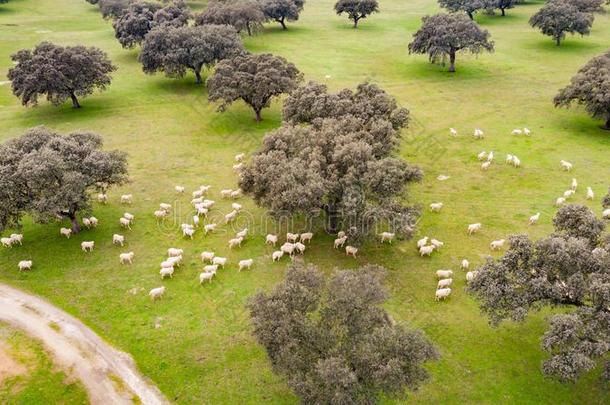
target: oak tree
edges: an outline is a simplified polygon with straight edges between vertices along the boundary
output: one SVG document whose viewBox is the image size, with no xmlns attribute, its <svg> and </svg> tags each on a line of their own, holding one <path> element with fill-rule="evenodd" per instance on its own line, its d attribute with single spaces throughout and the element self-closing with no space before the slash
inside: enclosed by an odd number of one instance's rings
<svg viewBox="0 0 610 405">
<path fill-rule="evenodd" d="M 209 101 L 221 101 L 219 110 L 222 111 L 233 102 L 241 99 L 254 110 L 257 123 L 261 118 L 261 112 L 263 108 L 269 107 L 272 98 L 293 91 L 302 79 L 302 75 L 296 67 L 283 58 L 269 54 L 246 54 L 224 60 L 217 64 L 213 75 L 206 80 L 209 93 Z"/>
<path fill-rule="evenodd" d="M 378 403 L 381 396 L 403 396 L 406 390 L 415 390 L 430 377 L 423 364 L 439 358 L 439 353 L 423 332 L 402 323 L 396 324 L 382 306 L 388 295 L 383 285 L 384 269 L 369 265 L 356 270 L 338 271 L 326 282 L 324 274 L 312 266 L 307 267 L 298 260 L 288 268 L 285 280 L 268 293 L 258 293 L 248 304 L 256 338 L 266 351 L 274 371 L 286 379 L 289 387 L 307 404 L 348 404 L 365 405 Z"/>
<path fill-rule="evenodd" d="M 591 60 L 583 67 L 578 72 L 571 80 L 571 83 L 560 91 L 554 98 L 554 103 L 556 107 L 568 107 L 574 103 L 582 105 L 589 114 L 594 118 L 604 120 L 605 124 L 602 128 L 610 131 L 610 51 L 596 57 Z"/>
<path fill-rule="evenodd" d="M 24 48 L 10 57 L 17 64 L 9 70 L 8 77 L 11 83 L 13 93 L 21 99 L 23 105 L 37 105 L 38 95 L 46 95 L 47 99 L 56 106 L 71 98 L 74 108 L 81 108 L 78 98 L 91 94 L 96 90 L 105 90 L 111 81 L 110 73 L 116 70 L 104 52 L 95 47 L 73 46 L 64 47 L 47 42 L 42 42 L 32 51 Z"/>
<path fill-rule="evenodd" d="M 555 233 L 534 243 L 524 234 L 509 237 L 510 247 L 504 256 L 498 260 L 488 259 L 468 288 L 479 299 L 482 311 L 488 315 L 492 324 L 496 325 L 505 320 L 523 321 L 529 312 L 548 306 L 563 307 L 562 313 L 551 316 L 549 327 L 542 337 L 542 347 L 550 356 L 542 365 L 543 373 L 563 381 L 574 381 L 586 371 L 593 369 L 600 361 L 605 362 L 605 370 L 601 375 L 606 381 L 610 381 L 610 299 L 610 245 L 603 243 L 604 224 L 587 207 L 572 205 L 561 207 L 554 220 Z"/>
<path fill-rule="evenodd" d="M 91 209 L 91 193 L 95 190 L 105 191 L 110 186 L 124 183 L 127 179 L 127 162 L 125 153 L 118 151 L 102 151 L 103 142 L 100 136 L 91 132 L 77 131 L 64 136 L 43 126 L 30 129 L 24 135 L 0 145 L 0 204 L 3 208 L 0 212 L 0 229 L 18 226 L 23 215 L 30 215 L 36 222 L 45 223 L 62 217 L 71 220 L 73 233 L 80 231 L 77 215 L 89 213 Z"/>
<path fill-rule="evenodd" d="M 413 41 L 408 45 L 409 53 L 427 54 L 432 63 L 444 62 L 449 57 L 449 72 L 455 72 L 455 64 L 457 52 L 466 51 L 475 54 L 485 51 L 494 52 L 494 43 L 490 39 L 489 32 L 480 28 L 475 22 L 459 14 L 441 14 L 422 17 L 422 26 L 413 36 Z"/>
<path fill-rule="evenodd" d="M 202 83 L 201 73 L 202 67 L 210 67 L 221 60 L 233 57 L 243 53 L 244 49 L 241 39 L 233 27 L 225 25 L 206 25 L 202 26 L 169 27 L 165 26 L 156 27 L 147 35 L 143 43 L 139 59 L 143 66 L 143 72 L 150 74 L 160 71 L 164 72 L 167 77 L 180 78 L 185 76 L 187 70 L 192 70 L 195 74 L 197 84 Z"/>
</svg>

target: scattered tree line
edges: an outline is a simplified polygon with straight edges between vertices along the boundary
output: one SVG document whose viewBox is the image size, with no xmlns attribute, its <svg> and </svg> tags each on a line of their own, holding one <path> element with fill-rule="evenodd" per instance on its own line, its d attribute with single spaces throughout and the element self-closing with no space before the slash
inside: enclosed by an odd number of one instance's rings
<svg viewBox="0 0 610 405">
<path fill-rule="evenodd" d="M 329 280 L 313 266 L 305 266 L 299 259 L 289 267 L 285 280 L 268 293 L 259 293 L 251 299 L 248 305 L 251 314 L 255 337 L 266 350 L 274 372 L 286 378 L 288 385 L 304 404 L 376 404 L 382 396 L 403 396 L 406 390 L 415 390 L 430 377 L 423 365 L 440 357 L 437 350 L 422 331 L 400 324 L 396 324 L 382 306 L 389 295 L 383 285 L 384 269 L 370 265 L 355 270 L 335 271 Z"/>
<path fill-rule="evenodd" d="M 30 215 L 36 222 L 44 223 L 63 218 L 69 219 L 72 224 L 72 230 L 75 234 L 80 230 L 77 216 L 91 213 L 91 191 L 104 191 L 110 186 L 124 183 L 127 179 L 127 163 L 125 153 L 118 151 L 102 151 L 103 142 L 100 136 L 90 132 L 76 131 L 64 136 L 48 128 L 41 126 L 29 130 L 22 136 L 8 141 L 0 146 L 0 204 L 4 207 L 0 211 L 0 231 L 9 228 L 18 227 L 23 215 Z"/>
<path fill-rule="evenodd" d="M 604 233 L 604 223 L 587 207 L 576 205 L 561 207 L 554 219 L 555 233 L 536 242 L 531 241 L 527 235 L 517 235 L 510 237 L 510 248 L 500 260 L 489 259 L 479 270 L 479 274 L 470 284 L 468 288 L 480 301 L 482 311 L 488 315 L 492 324 L 496 325 L 505 320 L 523 321 L 529 312 L 549 305 L 563 309 L 560 314 L 552 316 L 549 327 L 542 337 L 542 347 L 550 356 L 542 365 L 543 373 L 563 381 L 575 381 L 585 372 L 604 362 L 601 378 L 610 382 L 610 299 L 610 235 Z"/>
</svg>

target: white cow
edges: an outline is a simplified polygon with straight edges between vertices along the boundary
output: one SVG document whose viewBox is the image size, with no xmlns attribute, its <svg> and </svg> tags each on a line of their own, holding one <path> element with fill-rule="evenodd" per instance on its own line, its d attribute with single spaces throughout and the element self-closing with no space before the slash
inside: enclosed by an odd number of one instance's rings
<svg viewBox="0 0 610 405">
<path fill-rule="evenodd" d="M 71 229 L 62 227 L 61 229 L 60 227 L 60 235 L 63 236 L 64 236 L 69 239 L 71 235 L 72 231 Z"/>
<path fill-rule="evenodd" d="M 466 279 L 468 283 L 472 282 L 478 275 L 479 272 L 477 271 L 468 271 L 466 275 Z"/>
<path fill-rule="evenodd" d="M 227 261 L 227 258 L 221 257 L 214 257 L 212 261 L 213 264 L 224 268 L 225 265 Z"/>
<path fill-rule="evenodd" d="M 463 259 L 461 262 L 461 269 L 465 270 L 469 269 L 470 264 L 468 260 L 467 259 Z"/>
<path fill-rule="evenodd" d="M 204 230 L 206 235 L 209 232 L 213 232 L 215 229 L 217 225 L 218 224 L 212 223 L 204 225 Z"/>
<path fill-rule="evenodd" d="M 533 215 L 529 218 L 529 225 L 533 225 L 537 223 L 538 222 L 540 217 L 540 213 L 539 212 Z"/>
</svg>

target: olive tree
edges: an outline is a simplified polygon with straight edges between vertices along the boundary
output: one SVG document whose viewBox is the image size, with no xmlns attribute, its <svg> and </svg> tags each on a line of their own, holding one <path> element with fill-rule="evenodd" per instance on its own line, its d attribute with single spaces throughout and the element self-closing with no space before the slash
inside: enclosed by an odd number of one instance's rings
<svg viewBox="0 0 610 405">
<path fill-rule="evenodd" d="M 440 7 L 444 8 L 451 12 L 465 12 L 472 21 L 474 18 L 474 14 L 479 11 L 489 8 L 490 0 L 438 0 Z"/>
<path fill-rule="evenodd" d="M 187 70 L 192 70 L 195 74 L 197 84 L 202 83 L 201 73 L 202 67 L 210 67 L 221 60 L 239 55 L 244 52 L 241 39 L 233 27 L 225 25 L 205 25 L 201 26 L 169 27 L 165 26 L 156 27 L 147 35 L 143 43 L 139 59 L 143 66 L 143 72 L 150 74 L 160 71 L 164 72 L 167 77 L 180 78 L 185 76 Z"/>
<path fill-rule="evenodd" d="M 504 256 L 498 260 L 488 259 L 468 288 L 480 301 L 482 311 L 488 315 L 492 324 L 496 325 L 505 320 L 523 321 L 529 312 L 548 306 L 562 307 L 561 313 L 551 316 L 549 327 L 542 337 L 542 348 L 551 356 L 543 362 L 542 369 L 543 373 L 563 381 L 574 381 L 584 372 L 595 368 L 601 360 L 606 362 L 602 378 L 610 381 L 610 299 L 610 245 L 602 243 L 603 222 L 584 206 L 569 205 L 561 208 L 554 219 L 555 233 L 534 243 L 524 234 L 509 237 L 510 247 Z"/>
<path fill-rule="evenodd" d="M 574 103 L 582 105 L 593 118 L 605 120 L 605 124 L 602 128 L 610 131 L 610 51 L 602 55 L 596 57 L 591 60 L 583 67 L 578 72 L 571 80 L 571 83 L 557 94 L 554 99 L 554 103 L 556 107 L 568 107 Z"/>
<path fill-rule="evenodd" d="M 559 46 L 567 33 L 573 34 L 578 33 L 584 36 L 589 34 L 594 19 L 593 14 L 580 11 L 575 5 L 567 1 L 563 0 L 561 1 L 553 1 L 546 4 L 541 8 L 530 18 L 529 22 L 532 27 L 537 28 L 545 35 L 550 36 L 555 40 L 557 46 Z"/>
<path fill-rule="evenodd" d="M 212 24 L 217 25 L 231 25 L 240 33 L 245 30 L 249 36 L 263 29 L 262 25 L 265 20 L 265 16 L 261 9 L 260 4 L 255 1 L 241 0 L 228 2 L 224 1 L 216 1 L 210 2 L 205 10 L 196 17 L 195 24 L 198 25 Z"/>
<path fill-rule="evenodd" d="M 422 26 L 413 36 L 413 41 L 408 45 L 409 53 L 427 54 L 432 63 L 444 62 L 449 57 L 449 72 L 455 72 L 455 64 L 457 52 L 466 51 L 475 54 L 485 51 L 494 52 L 494 42 L 489 40 L 490 36 L 488 30 L 483 30 L 473 21 L 462 15 L 456 14 L 441 14 L 422 17 Z"/>
<path fill-rule="evenodd" d="M 294 65 L 283 58 L 269 54 L 246 54 L 224 60 L 217 64 L 214 74 L 207 79 L 207 84 L 210 101 L 222 101 L 218 110 L 223 111 L 231 103 L 241 99 L 254 110 L 257 123 L 261 120 L 261 112 L 263 108 L 269 107 L 271 99 L 276 96 L 293 91 L 302 79 L 302 75 Z"/>
<path fill-rule="evenodd" d="M 24 49 L 12 55 L 11 59 L 15 62 L 15 66 L 8 70 L 8 75 L 14 95 L 20 98 L 23 105 L 37 105 L 38 96 L 44 94 L 53 105 L 60 105 L 70 98 L 74 108 L 81 108 L 78 98 L 91 94 L 96 90 L 105 90 L 111 81 L 110 73 L 116 70 L 104 52 L 95 47 L 73 46 L 63 47 L 47 42 L 42 42 L 32 51 Z"/>
<path fill-rule="evenodd" d="M 377 0 L 338 0 L 334 6 L 335 12 L 339 15 L 346 13 L 349 19 L 353 21 L 353 27 L 357 28 L 359 20 L 366 18 L 373 13 L 379 12 L 379 9 Z"/>
<path fill-rule="evenodd" d="M 287 29 L 285 22 L 288 21 L 297 21 L 300 13 L 303 9 L 304 4 L 304 0 L 259 0 L 263 12 L 267 20 L 279 22 L 283 29 Z"/>
<path fill-rule="evenodd" d="M 36 222 L 45 223 L 62 217 L 71 220 L 73 233 L 79 232 L 78 214 L 89 213 L 91 209 L 91 200 L 90 195 L 93 190 L 106 190 L 109 186 L 124 183 L 127 179 L 127 166 L 126 155 L 119 151 L 102 151 L 103 142 L 100 136 L 90 132 L 77 131 L 64 136 L 43 126 L 29 129 L 24 135 L 0 145 L 0 203 L 3 208 L 0 212 L 0 229 L 18 226 L 23 215 L 30 215 Z"/>
<path fill-rule="evenodd" d="M 274 372 L 285 378 L 288 385 L 304 404 L 354 404 L 366 405 L 378 403 L 381 395 L 402 397 L 406 390 L 415 390 L 430 377 L 423 364 L 439 358 L 437 350 L 423 332 L 403 324 L 396 324 L 382 306 L 389 295 L 383 285 L 384 269 L 369 265 L 356 270 L 336 271 L 327 282 L 324 274 L 312 266 L 305 266 L 298 260 L 289 267 L 285 280 L 268 293 L 261 292 L 252 298 L 248 304 L 256 338 L 266 351 Z"/>
<path fill-rule="evenodd" d="M 325 86 L 311 83 L 292 94 L 285 102 L 284 116 L 286 121 L 283 126 L 265 136 L 262 146 L 245 166 L 239 183 L 242 190 L 253 197 L 256 203 L 269 210 L 269 214 L 278 219 L 288 216 L 304 215 L 311 219 L 324 218 L 328 233 L 336 233 L 343 228 L 354 243 L 364 239 L 378 223 L 390 228 L 401 238 L 411 237 L 418 214 L 417 209 L 402 204 L 407 184 L 422 179 L 422 172 L 417 168 L 394 156 L 397 150 L 400 128 L 407 126 L 408 110 L 396 106 L 395 100 L 374 84 L 361 84 L 356 92 L 345 90 L 335 94 L 327 94 Z"/>
<path fill-rule="evenodd" d="M 514 8 L 515 5 L 519 3 L 519 0 L 491 0 L 491 7 L 489 8 L 493 9 L 496 8 L 500 10 L 502 16 L 506 16 L 506 10 Z"/>
</svg>

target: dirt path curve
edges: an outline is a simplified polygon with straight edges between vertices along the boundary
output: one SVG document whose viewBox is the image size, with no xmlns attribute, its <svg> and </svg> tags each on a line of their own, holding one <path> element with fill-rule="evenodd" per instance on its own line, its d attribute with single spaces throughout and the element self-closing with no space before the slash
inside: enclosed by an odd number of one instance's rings
<svg viewBox="0 0 610 405">
<path fill-rule="evenodd" d="M 0 283 L 0 319 L 20 329 L 42 342 L 58 364 L 83 383 L 89 395 L 92 404 L 133 404 L 135 399 L 146 405 L 167 404 L 167 400 L 155 386 L 139 373 L 132 358 L 127 354 L 113 348 L 80 321 L 42 299 Z"/>
</svg>

